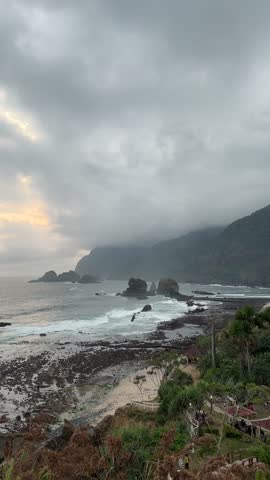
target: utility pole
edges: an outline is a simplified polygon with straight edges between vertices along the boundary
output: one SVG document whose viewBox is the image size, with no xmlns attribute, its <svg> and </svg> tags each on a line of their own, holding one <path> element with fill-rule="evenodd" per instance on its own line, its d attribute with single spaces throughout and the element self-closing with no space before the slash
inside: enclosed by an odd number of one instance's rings
<svg viewBox="0 0 270 480">
<path fill-rule="evenodd" d="M 215 320 L 212 316 L 211 323 L 211 345 L 212 363 L 212 368 L 216 368 L 216 344 L 215 327 Z"/>
</svg>

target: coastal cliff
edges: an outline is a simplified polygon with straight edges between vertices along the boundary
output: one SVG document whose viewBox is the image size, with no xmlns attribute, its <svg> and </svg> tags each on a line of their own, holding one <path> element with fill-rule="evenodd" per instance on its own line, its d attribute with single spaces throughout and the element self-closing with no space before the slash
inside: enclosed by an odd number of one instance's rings
<svg viewBox="0 0 270 480">
<path fill-rule="evenodd" d="M 75 270 L 79 275 L 91 272 L 102 278 L 113 279 L 126 279 L 132 276 L 141 276 L 148 280 L 163 277 L 172 277 L 181 282 L 211 283 L 252 285 L 270 286 L 270 256 L 269 252 L 270 236 L 270 205 L 246 217 L 240 219 L 226 227 L 214 227 L 192 232 L 172 240 L 162 242 L 150 247 L 105 247 L 93 249 L 90 254 L 82 258 L 77 265 Z"/>
</svg>

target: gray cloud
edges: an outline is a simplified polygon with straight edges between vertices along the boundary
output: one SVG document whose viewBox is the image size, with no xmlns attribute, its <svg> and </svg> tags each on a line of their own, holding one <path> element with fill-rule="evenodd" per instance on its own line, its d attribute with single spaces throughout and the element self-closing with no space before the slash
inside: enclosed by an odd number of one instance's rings
<svg viewBox="0 0 270 480">
<path fill-rule="evenodd" d="M 268 191 L 270 140 L 270 95 L 268 91 L 270 72 L 268 57 L 270 42 L 270 3 L 266 0 L 255 3 L 251 0 L 227 1 L 138 0 L 77 0 L 12 0 L 8 3 L 0 0 L 0 157 L 1 165 L 0 188 L 0 261 L 3 272 L 24 271 L 26 259 L 34 272 L 49 266 L 72 267 L 80 250 L 111 243 L 158 241 L 206 225 L 227 223 L 269 203 Z M 19 124 L 4 115 L 9 110 L 22 122 L 28 121 L 31 131 L 37 132 L 37 141 L 33 142 Z M 39 225 L 41 216 L 48 219 L 49 226 Z M 11 220 L 2 215 L 5 211 L 11 213 Z M 22 178 L 32 177 L 28 185 Z"/>
</svg>

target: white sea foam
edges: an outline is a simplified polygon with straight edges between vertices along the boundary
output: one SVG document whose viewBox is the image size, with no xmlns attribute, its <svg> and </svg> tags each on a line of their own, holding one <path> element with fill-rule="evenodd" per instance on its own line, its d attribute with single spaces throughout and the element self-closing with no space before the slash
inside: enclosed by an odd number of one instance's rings
<svg viewBox="0 0 270 480">
<path fill-rule="evenodd" d="M 171 320 L 184 314 L 187 310 L 186 303 L 172 299 L 162 300 L 156 297 L 151 304 L 153 309 L 148 312 L 141 312 L 143 304 L 139 301 L 136 305 L 136 308 L 114 308 L 103 314 L 92 317 L 81 318 L 74 321 L 66 321 L 66 320 L 48 323 L 42 325 L 17 323 L 1 332 L 1 339 L 2 341 L 17 337 L 37 336 L 45 333 L 49 335 L 63 332 L 72 334 L 81 332 L 86 333 L 90 333 L 96 338 L 102 338 L 108 336 L 148 333 L 154 330 L 156 326 L 159 322 Z M 135 321 L 131 323 L 131 319 L 134 313 L 136 313 Z M 45 336 L 44 341 L 47 341 Z"/>
</svg>

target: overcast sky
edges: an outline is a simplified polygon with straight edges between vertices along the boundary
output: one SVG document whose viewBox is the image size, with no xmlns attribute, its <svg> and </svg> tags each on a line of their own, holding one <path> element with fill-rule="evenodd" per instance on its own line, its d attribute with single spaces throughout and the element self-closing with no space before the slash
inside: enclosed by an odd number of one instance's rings
<svg viewBox="0 0 270 480">
<path fill-rule="evenodd" d="M 53 267 L 58 271 L 73 268 L 80 255 L 97 245 L 152 242 L 171 237 L 207 225 L 228 223 L 269 203 L 270 151 L 270 0 L 34 0 L 33 0 L 0 0 L 0 274 L 38 274 Z"/>
</svg>

